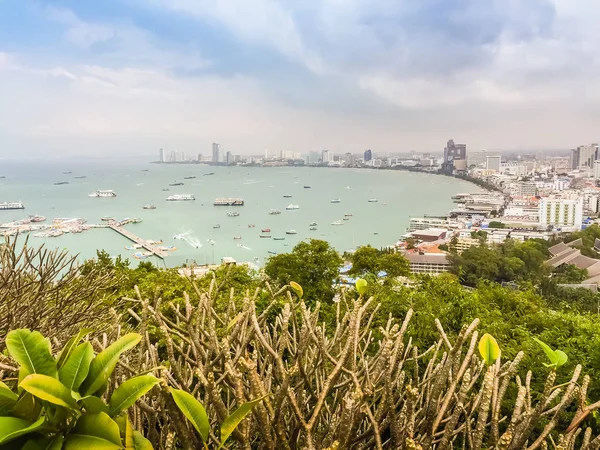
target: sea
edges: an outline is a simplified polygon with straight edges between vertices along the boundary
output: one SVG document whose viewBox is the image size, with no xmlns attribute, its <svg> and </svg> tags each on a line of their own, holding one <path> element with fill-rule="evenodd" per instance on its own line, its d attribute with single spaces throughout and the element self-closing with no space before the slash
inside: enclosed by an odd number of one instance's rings
<svg viewBox="0 0 600 450">
<path fill-rule="evenodd" d="M 253 262 L 260 266 L 272 255 L 291 251 L 297 243 L 310 238 L 326 240 L 340 252 L 349 251 L 368 244 L 378 248 L 394 244 L 405 234 L 411 216 L 443 215 L 453 208 L 452 195 L 464 192 L 481 192 L 477 186 L 455 178 L 403 171 L 308 167 L 259 167 L 157 164 L 126 160 L 68 162 L 30 160 L 26 162 L 2 161 L 0 167 L 0 201 L 23 201 L 26 210 L 0 211 L 0 223 L 26 218 L 30 214 L 44 215 L 49 223 L 55 218 L 82 218 L 91 224 L 100 224 L 103 217 L 140 218 L 143 222 L 124 226 L 143 239 L 158 240 L 178 248 L 162 261 L 154 257 L 149 259 L 160 266 L 175 267 L 187 263 L 208 264 L 219 263 L 224 256 L 240 262 Z M 132 242 L 110 229 L 103 228 L 57 237 L 29 237 L 30 244 L 69 250 L 83 259 L 94 257 L 99 248 L 113 256 L 122 255 L 135 264 L 134 251 L 125 249 Z M 222 197 L 242 197 L 246 205 L 239 207 L 213 206 L 214 199 Z M 93 198 L 87 195 L 98 189 L 112 189 L 118 194 L 113 198 Z M 164 200 L 172 194 L 193 194 L 196 201 L 171 202 Z M 272 238 L 261 238 L 261 230 L 269 228 Z M 142 209 L 145 204 L 157 205 L 155 210 Z M 239 211 L 238 217 L 227 217 L 229 211 Z M 289 204 L 299 205 L 297 210 L 285 210 Z M 268 215 L 271 209 L 282 211 L 280 215 Z M 312 221 L 317 223 L 317 230 L 310 230 Z M 180 186 L 168 186 L 177 182 L 185 183 Z M 343 225 L 331 225 L 339 220 Z M 293 229 L 297 234 L 285 234 Z M 65 180 L 68 184 L 54 185 Z"/>
</svg>

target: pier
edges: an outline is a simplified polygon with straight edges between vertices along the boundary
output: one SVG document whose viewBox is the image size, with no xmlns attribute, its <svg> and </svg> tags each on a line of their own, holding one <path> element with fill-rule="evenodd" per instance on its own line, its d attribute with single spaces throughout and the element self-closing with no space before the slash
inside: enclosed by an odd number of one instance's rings
<svg viewBox="0 0 600 450">
<path fill-rule="evenodd" d="M 119 226 L 115 225 L 109 225 L 108 227 L 113 230 L 135 243 L 139 245 L 144 249 L 149 252 L 161 259 L 163 259 L 167 256 L 167 252 L 163 251 L 159 249 L 155 246 L 149 243 L 145 240 L 141 238 L 127 230 Z"/>
</svg>

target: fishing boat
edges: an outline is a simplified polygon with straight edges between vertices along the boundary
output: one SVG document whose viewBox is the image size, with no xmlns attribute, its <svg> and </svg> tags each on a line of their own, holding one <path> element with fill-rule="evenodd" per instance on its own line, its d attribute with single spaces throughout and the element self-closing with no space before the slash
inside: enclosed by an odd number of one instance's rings
<svg viewBox="0 0 600 450">
<path fill-rule="evenodd" d="M 343 222 L 339 220 L 337 221 L 335 221 L 330 224 L 332 225 L 343 225 Z"/>
<path fill-rule="evenodd" d="M 266 233 L 270 232 L 271 231 L 270 228 L 264 228 L 266 229 L 261 229 L 261 232 Z"/>
<path fill-rule="evenodd" d="M 260 238 L 270 238 L 272 237 L 269 233 L 268 235 L 266 234 L 262 234 L 261 233 Z"/>
<path fill-rule="evenodd" d="M 269 215 L 277 215 L 281 214 L 281 211 L 279 210 L 272 209 L 269 211 Z"/>
<path fill-rule="evenodd" d="M 293 235 L 297 234 L 297 231 L 292 229 L 293 230 L 288 230 L 287 229 L 286 234 L 291 235 Z"/>
<path fill-rule="evenodd" d="M 185 184 L 182 182 L 177 182 L 169 184 L 169 186 L 181 186 Z"/>
<path fill-rule="evenodd" d="M 144 204 L 143 209 L 148 210 L 152 210 L 156 209 L 156 206 L 155 205 L 147 204 L 149 205 L 145 205 Z"/>
<path fill-rule="evenodd" d="M 62 173 L 66 175 L 73 173 L 70 171 L 67 171 L 65 172 Z"/>
<path fill-rule="evenodd" d="M 368 202 L 373 203 L 379 202 L 378 201 L 378 199 L 374 198 L 372 198 L 368 200 Z"/>
<path fill-rule="evenodd" d="M 341 203 L 341 199 L 337 198 L 339 199 L 333 199 L 329 202 L 332 203 Z"/>
<path fill-rule="evenodd" d="M 285 237 L 274 237 L 273 240 L 285 240 Z"/>
<path fill-rule="evenodd" d="M 240 212 L 231 211 L 227 212 L 227 216 L 230 217 L 237 217 L 241 214 L 238 213 Z"/>
<path fill-rule="evenodd" d="M 286 207 L 286 210 L 295 210 L 299 209 L 299 205 L 291 204 Z"/>
<path fill-rule="evenodd" d="M 317 225 L 317 223 L 316 222 L 312 222 L 308 225 L 312 227 L 314 226 L 315 228 Z"/>
<path fill-rule="evenodd" d="M 241 240 L 242 238 L 242 237 L 238 235 L 239 236 L 234 236 L 233 239 L 236 240 Z"/>
<path fill-rule="evenodd" d="M 289 194 L 287 194 L 282 196 L 285 198 L 290 198 L 293 196 Z"/>
</svg>

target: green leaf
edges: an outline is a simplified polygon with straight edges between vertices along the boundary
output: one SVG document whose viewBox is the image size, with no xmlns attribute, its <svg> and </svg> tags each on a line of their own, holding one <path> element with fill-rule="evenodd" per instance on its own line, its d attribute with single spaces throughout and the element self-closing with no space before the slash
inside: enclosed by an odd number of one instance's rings
<svg viewBox="0 0 600 450">
<path fill-rule="evenodd" d="M 356 289 L 360 295 L 363 295 L 365 293 L 366 293 L 368 285 L 367 281 L 365 279 L 359 278 L 358 280 L 357 278 L 355 285 Z"/>
<path fill-rule="evenodd" d="M 556 367 L 559 367 L 565 364 L 568 360 L 568 356 L 563 351 L 556 349 L 558 350 L 554 350 L 555 356 L 556 354 L 557 360 Z"/>
<path fill-rule="evenodd" d="M 106 414 L 101 412 L 102 413 L 81 416 L 78 421 L 74 429 L 74 433 L 80 435 L 96 437 L 112 443 L 121 446 L 122 442 L 119 430 L 117 423 Z"/>
<path fill-rule="evenodd" d="M 0 444 L 4 444 L 26 434 L 31 433 L 43 426 L 45 422 L 45 418 L 41 417 L 33 423 L 23 419 L 12 417 L 0 417 Z"/>
<path fill-rule="evenodd" d="M 15 405 L 18 399 L 18 395 L 13 392 L 7 385 L 0 381 L 0 415 L 3 415 L 10 411 Z"/>
<path fill-rule="evenodd" d="M 291 281 L 289 284 L 296 294 L 300 299 L 303 297 L 303 288 L 297 282 Z"/>
<path fill-rule="evenodd" d="M 207 442 L 209 433 L 209 420 L 206 412 L 202 404 L 192 395 L 182 390 L 176 389 L 172 389 L 171 392 L 173 398 L 178 407 L 198 432 L 203 442 Z"/>
<path fill-rule="evenodd" d="M 23 391 L 19 397 L 16 403 L 10 412 L 11 415 L 32 422 L 37 420 L 41 412 L 42 405 L 40 401 L 38 400 L 31 394 L 29 392 Z"/>
<path fill-rule="evenodd" d="M 153 450 L 153 448 L 149 440 L 148 440 L 138 431 L 133 429 L 130 422 L 127 417 L 125 420 L 125 444 L 126 450 Z"/>
<path fill-rule="evenodd" d="M 28 440 L 24 447 L 20 450 L 61 450 L 64 439 L 64 436 L 56 436 L 52 438 L 46 438 L 32 439 Z"/>
<path fill-rule="evenodd" d="M 20 384 L 20 387 L 31 394 L 40 399 L 57 405 L 74 409 L 78 409 L 77 404 L 71 395 L 71 391 L 56 379 L 45 375 L 37 374 L 28 375 Z"/>
<path fill-rule="evenodd" d="M 262 401 L 266 397 L 262 397 L 257 399 L 244 403 L 229 416 L 225 419 L 221 425 L 220 430 L 220 436 L 221 440 L 220 444 L 219 449 L 221 449 L 229 437 L 242 420 L 249 414 L 256 405 Z"/>
<path fill-rule="evenodd" d="M 61 369 L 73 350 L 77 347 L 79 343 L 85 336 L 94 330 L 87 328 L 83 328 L 85 329 L 80 330 L 78 334 L 70 338 L 63 348 L 60 354 L 57 364 L 58 369 Z"/>
<path fill-rule="evenodd" d="M 79 345 L 72 350 L 62 366 L 59 370 L 59 379 L 69 390 L 77 391 L 82 383 L 88 375 L 91 361 L 94 357 L 94 353 L 92 345 L 88 342 L 86 342 Z"/>
<path fill-rule="evenodd" d="M 541 347 L 548 358 L 552 366 L 557 366 L 558 361 L 559 359 L 559 355 L 555 353 L 555 351 L 549 346 L 540 340 L 536 338 L 533 338 L 540 346 Z"/>
<path fill-rule="evenodd" d="M 78 400 L 78 403 L 82 404 L 88 414 L 96 414 L 102 412 L 108 414 L 109 410 L 109 406 L 104 403 L 102 399 L 96 396 L 91 396 L 91 395 L 82 398 Z"/>
<path fill-rule="evenodd" d="M 122 445 L 117 445 L 109 441 L 93 436 L 77 434 L 70 434 L 67 438 L 61 450 L 83 450 L 81 449 L 90 450 L 119 450 L 123 449 Z"/>
<path fill-rule="evenodd" d="M 107 382 L 117 364 L 121 354 L 137 345 L 141 339 L 141 335 L 134 333 L 129 333 L 119 339 L 97 355 L 92 361 L 90 365 L 88 376 L 82 384 L 79 391 L 84 395 L 91 395 L 102 389 Z"/>
<path fill-rule="evenodd" d="M 109 402 L 110 412 L 110 416 L 116 416 L 131 406 L 141 397 L 153 388 L 159 381 L 153 374 L 148 374 L 129 379 L 121 384 L 114 392 Z"/>
<path fill-rule="evenodd" d="M 482 336 L 478 346 L 480 354 L 488 366 L 493 365 L 500 355 L 500 349 L 498 344 L 494 337 L 487 333 Z"/>
<path fill-rule="evenodd" d="M 41 333 L 24 329 L 17 329 L 8 333 L 6 337 L 6 345 L 10 354 L 19 364 L 23 370 L 23 376 L 30 374 L 41 374 L 56 378 L 57 373 L 56 362 L 51 353 L 49 341 L 43 337 Z"/>
</svg>

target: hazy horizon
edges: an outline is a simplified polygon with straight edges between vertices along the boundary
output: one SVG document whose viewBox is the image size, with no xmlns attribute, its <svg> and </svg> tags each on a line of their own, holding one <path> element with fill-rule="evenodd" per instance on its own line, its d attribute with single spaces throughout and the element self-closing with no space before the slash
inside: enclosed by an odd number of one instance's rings
<svg viewBox="0 0 600 450">
<path fill-rule="evenodd" d="M 448 138 L 467 145 L 469 151 L 567 149 L 598 140 L 600 82 L 597 78 L 600 4 L 591 0 L 424 0 L 419 2 L 380 0 L 310 0 L 302 1 L 110 0 L 89 3 L 74 0 L 0 1 L 0 158 L 123 157 L 154 159 L 160 147 L 209 156 L 211 142 L 218 142 L 227 150 L 237 154 L 263 154 L 265 149 L 305 152 L 327 148 L 335 153 L 358 153 L 367 148 L 384 153 L 418 151 L 441 152 Z"/>
</svg>

